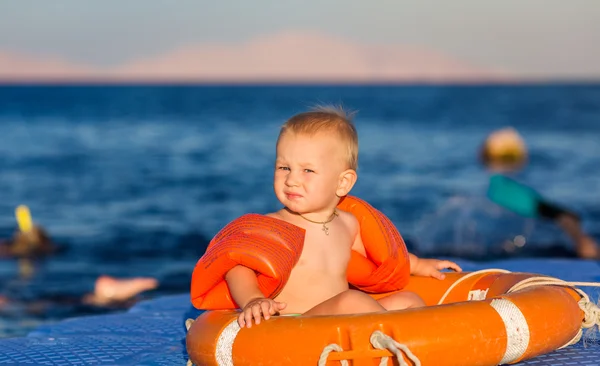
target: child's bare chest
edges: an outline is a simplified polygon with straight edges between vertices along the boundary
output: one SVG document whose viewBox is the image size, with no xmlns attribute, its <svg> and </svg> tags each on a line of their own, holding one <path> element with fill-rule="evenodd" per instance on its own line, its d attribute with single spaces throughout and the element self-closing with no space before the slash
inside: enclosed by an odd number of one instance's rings
<svg viewBox="0 0 600 366">
<path fill-rule="evenodd" d="M 303 250 L 298 263 L 299 266 L 317 267 L 321 268 L 324 267 L 346 267 L 350 257 L 352 243 L 352 239 L 350 234 L 343 225 L 329 225 L 329 235 L 320 227 L 316 225 L 315 226 L 306 228 L 305 238 Z"/>
</svg>

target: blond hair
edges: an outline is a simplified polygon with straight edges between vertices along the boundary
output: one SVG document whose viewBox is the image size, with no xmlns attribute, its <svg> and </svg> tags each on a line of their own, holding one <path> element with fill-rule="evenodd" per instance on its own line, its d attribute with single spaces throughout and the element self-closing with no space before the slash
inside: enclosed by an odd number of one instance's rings
<svg viewBox="0 0 600 366">
<path fill-rule="evenodd" d="M 336 133 L 339 138 L 341 143 L 345 145 L 346 149 L 346 161 L 349 169 L 357 170 L 358 166 L 358 135 L 352 120 L 354 113 L 347 112 L 340 107 L 330 106 L 317 106 L 310 111 L 298 114 L 288 119 L 281 128 L 277 143 L 285 133 L 291 132 L 297 134 L 301 134 L 314 135 L 318 133 L 325 132 Z"/>
</svg>

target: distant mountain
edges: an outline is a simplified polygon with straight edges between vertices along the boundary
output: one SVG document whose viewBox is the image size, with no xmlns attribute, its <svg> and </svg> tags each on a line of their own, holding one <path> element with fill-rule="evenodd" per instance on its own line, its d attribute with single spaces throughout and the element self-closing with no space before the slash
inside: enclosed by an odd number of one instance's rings
<svg viewBox="0 0 600 366">
<path fill-rule="evenodd" d="M 62 60 L 47 57 L 43 58 L 39 58 L 12 53 L 0 52 L 0 81 L 5 80 L 70 80 L 90 77 L 98 72 L 93 68 L 75 64 Z"/>
<path fill-rule="evenodd" d="M 498 81 L 511 79 L 511 75 L 505 72 L 475 66 L 441 53 L 423 48 L 394 45 L 367 45 L 354 43 L 338 38 L 315 33 L 301 32 L 289 32 L 260 38 L 242 44 L 203 44 L 180 49 L 152 58 L 137 60 L 108 69 L 101 69 L 59 60 L 43 59 L 0 53 L 0 80 L 11 81 L 31 80 L 46 81 L 58 80 L 73 81 L 165 81 L 188 82 L 393 82 Z"/>
</svg>

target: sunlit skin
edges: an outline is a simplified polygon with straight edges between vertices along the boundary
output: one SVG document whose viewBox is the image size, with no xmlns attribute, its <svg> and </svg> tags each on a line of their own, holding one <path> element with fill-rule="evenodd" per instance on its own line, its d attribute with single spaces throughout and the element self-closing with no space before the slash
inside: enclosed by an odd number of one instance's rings
<svg viewBox="0 0 600 366">
<path fill-rule="evenodd" d="M 284 288 L 274 299 L 265 298 L 258 288 L 254 271 L 242 266 L 236 266 L 226 274 L 226 279 L 233 297 L 242 309 L 238 318 L 239 326 L 251 327 L 253 322 L 257 324 L 275 314 L 293 314 L 316 315 L 361 313 L 400 309 L 423 306 L 423 302 L 416 294 L 405 291 L 377 300 L 358 290 L 349 289 L 346 273 L 352 249 L 366 256 L 365 249 L 361 239 L 359 223 L 351 213 L 336 209 L 340 198 L 348 194 L 356 182 L 357 173 L 348 167 L 345 147 L 335 133 L 329 131 L 312 135 L 285 133 L 278 142 L 274 178 L 274 192 L 284 208 L 267 215 L 295 225 L 306 230 L 303 251 Z M 451 268 L 457 271 L 462 270 L 454 262 L 420 259 L 411 254 L 411 273 L 436 277 L 444 276 L 439 271 L 445 268 Z M 324 232 L 322 223 L 313 223 L 307 220 L 322 222 L 332 220 L 327 224 L 329 235 Z"/>
</svg>

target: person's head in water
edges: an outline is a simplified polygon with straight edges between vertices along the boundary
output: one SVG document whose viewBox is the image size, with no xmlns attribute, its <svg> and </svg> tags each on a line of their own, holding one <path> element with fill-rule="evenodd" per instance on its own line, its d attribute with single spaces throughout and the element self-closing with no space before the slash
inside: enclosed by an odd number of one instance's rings
<svg viewBox="0 0 600 366">
<path fill-rule="evenodd" d="M 18 229 L 11 240 L 9 246 L 9 251 L 12 256 L 22 258 L 35 258 L 44 256 L 52 253 L 56 249 L 49 236 L 44 229 L 33 222 L 28 206 L 21 205 L 16 208 L 15 213 L 18 225 Z"/>
<path fill-rule="evenodd" d="M 513 127 L 509 127 L 494 131 L 486 138 L 482 145 L 479 153 L 479 157 L 482 163 L 489 169 L 503 171 L 515 171 L 521 169 L 527 163 L 528 157 L 526 144 L 518 132 Z"/>
</svg>

